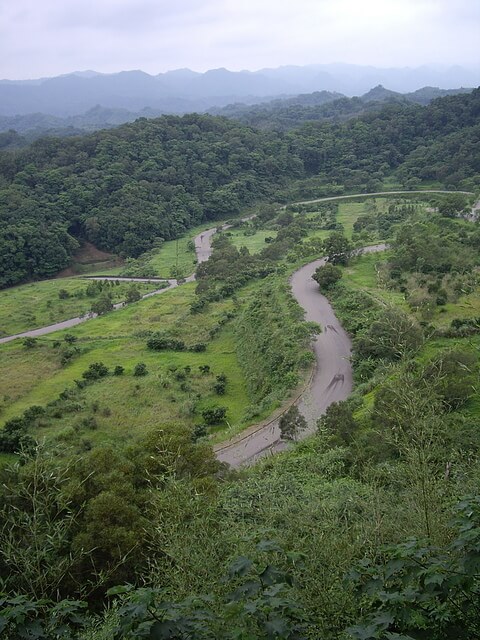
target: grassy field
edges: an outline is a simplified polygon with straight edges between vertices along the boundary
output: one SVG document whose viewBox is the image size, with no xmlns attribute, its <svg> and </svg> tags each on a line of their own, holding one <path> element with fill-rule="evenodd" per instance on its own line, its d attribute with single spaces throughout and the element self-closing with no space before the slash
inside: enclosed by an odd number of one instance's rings
<svg viewBox="0 0 480 640">
<path fill-rule="evenodd" d="M 369 293 L 377 300 L 383 303 L 397 305 L 405 311 L 411 312 L 404 295 L 400 292 L 387 287 L 382 276 L 382 265 L 388 258 L 388 252 L 380 254 L 370 254 L 355 259 L 343 272 L 343 280 L 348 284 L 357 289 L 361 289 Z M 480 287 L 468 295 L 461 296 L 454 302 L 449 302 L 445 305 L 435 307 L 433 314 L 429 321 L 433 325 L 440 328 L 447 328 L 454 318 L 470 319 L 480 316 Z"/>
<path fill-rule="evenodd" d="M 159 277 L 172 277 L 171 269 L 177 266 L 180 272 L 185 276 L 187 276 L 194 272 L 196 263 L 195 255 L 194 251 L 188 249 L 188 244 L 195 236 L 198 231 L 192 232 L 177 240 L 165 242 L 159 250 L 155 251 L 152 255 L 146 262 L 146 266 L 152 268 Z"/>
<path fill-rule="evenodd" d="M 91 307 L 93 300 L 85 296 L 78 297 L 85 288 L 88 281 L 81 278 L 63 278 L 28 284 L 0 291 L 0 337 L 17 333 L 51 324 L 87 313 Z M 145 266 L 159 277 L 171 277 L 171 270 L 177 266 L 183 275 L 189 275 L 194 271 L 196 262 L 194 253 L 189 244 L 198 233 L 212 226 L 212 222 L 192 229 L 183 237 L 177 240 L 165 242 L 160 249 L 148 256 Z M 380 212 L 386 209 L 389 201 L 385 197 L 355 202 L 340 202 L 337 219 L 343 226 L 347 236 L 351 237 L 354 222 L 359 216 L 370 212 L 375 208 Z M 256 253 L 266 246 L 265 237 L 276 237 L 276 232 L 269 230 L 259 230 L 253 235 L 245 235 L 245 229 L 232 229 L 228 231 L 236 247 L 246 246 L 251 253 Z M 123 300 L 129 285 L 123 284 L 111 289 L 115 302 Z M 327 237 L 331 231 L 319 230 L 312 230 L 307 237 Z M 116 275 L 122 271 L 122 266 L 98 272 L 98 275 Z M 154 289 L 155 285 L 139 284 L 138 287 L 143 294 Z M 69 297 L 61 300 L 58 294 L 61 289 L 67 290 Z"/>
<path fill-rule="evenodd" d="M 190 315 L 189 306 L 194 296 L 194 284 L 188 284 L 157 297 L 151 298 L 73 328 L 69 332 L 77 337 L 78 354 L 66 365 L 61 364 L 62 354 L 68 346 L 62 341 L 63 331 L 41 338 L 34 348 L 26 349 L 19 340 L 0 346 L 0 423 L 19 415 L 31 405 L 45 406 L 67 388 L 75 389 L 75 382 L 92 362 L 102 362 L 111 369 L 119 364 L 125 368 L 124 376 L 109 376 L 74 393 L 73 407 L 39 430 L 38 437 L 57 438 L 70 444 L 132 438 L 154 426 L 179 421 L 193 425 L 202 421 L 201 412 L 206 406 L 219 405 L 227 407 L 227 421 L 222 428 L 240 424 L 245 410 L 249 404 L 244 377 L 236 359 L 234 340 L 229 324 L 224 324 L 225 313 L 232 310 L 233 302 L 227 301 L 211 304 L 209 310 L 199 315 Z M 205 352 L 157 352 L 146 349 L 147 332 L 167 329 L 178 338 L 185 340 L 187 346 L 199 342 L 208 344 Z M 226 394 L 220 396 L 215 393 L 213 386 L 219 373 L 227 376 Z M 147 364 L 148 375 L 140 377 L 133 376 L 133 369 L 138 362 Z M 201 374 L 198 366 L 207 364 L 210 368 L 210 374 Z M 191 367 L 184 380 L 176 378 L 185 367 Z"/>
<path fill-rule="evenodd" d="M 245 229 L 230 229 L 228 232 L 233 243 L 239 249 L 243 246 L 248 248 L 251 254 L 260 252 L 267 244 L 264 239 L 268 237 L 275 238 L 278 232 L 271 230 L 257 230 L 254 235 L 245 235 Z"/>
<path fill-rule="evenodd" d="M 347 267 L 343 269 L 343 282 L 352 289 L 365 291 L 382 304 L 395 305 L 411 315 L 416 316 L 419 321 L 423 320 L 418 313 L 413 313 L 406 301 L 402 293 L 386 288 L 382 282 L 381 267 L 382 263 L 388 259 L 388 252 L 380 254 L 371 254 L 357 258 Z M 450 326 L 451 320 L 455 318 L 470 319 L 480 316 L 480 288 L 477 288 L 472 294 L 462 296 L 455 302 L 448 303 L 444 306 L 436 306 L 432 317 L 428 320 L 429 324 L 439 329 L 444 329 Z M 436 338 L 427 340 L 417 356 L 419 362 L 426 363 L 439 352 L 457 348 L 461 350 L 472 351 L 478 356 L 480 352 L 480 336 L 474 335 L 460 338 Z M 478 392 L 462 407 L 461 412 L 467 415 L 480 419 L 480 396 Z M 363 406 L 357 411 L 356 416 L 360 417 L 372 408 L 375 395 L 375 390 L 363 397 Z"/>
<path fill-rule="evenodd" d="M 89 312 L 95 299 L 86 295 L 86 288 L 90 282 L 86 279 L 78 278 L 63 278 L 32 283 L 11 288 L 0 291 L 0 337 L 23 332 L 30 329 L 41 327 L 85 314 Z M 113 302 L 119 302 L 125 300 L 126 294 L 131 285 L 127 283 L 121 283 L 117 285 L 108 287 L 107 291 L 111 293 Z M 135 283 L 141 294 L 157 289 L 159 285 L 147 283 Z M 69 296 L 62 300 L 58 294 L 65 290 Z"/>
<path fill-rule="evenodd" d="M 341 202 L 339 205 L 339 209 L 337 218 L 337 222 L 343 225 L 344 232 L 348 239 L 352 237 L 354 222 L 361 216 L 376 210 L 380 213 L 384 212 L 387 208 L 390 201 L 385 198 L 366 199 L 362 202 Z"/>
<path fill-rule="evenodd" d="M 63 277 L 61 278 L 31 283 L 14 287 L 0 291 L 0 337 L 11 335 L 51 324 L 82 315 L 90 311 L 93 299 L 83 294 L 89 281 L 81 277 Z M 180 272 L 186 276 L 194 272 L 196 263 L 194 252 L 188 246 L 190 241 L 199 233 L 207 228 L 211 228 L 214 223 L 207 223 L 191 230 L 177 241 L 166 241 L 160 249 L 151 254 L 145 264 L 148 269 L 152 269 L 157 277 L 171 278 L 171 269 L 178 265 Z M 99 265 L 99 270 L 88 271 L 90 276 L 99 275 L 112 276 L 119 275 L 126 267 L 103 268 Z M 114 302 L 123 301 L 130 284 L 124 283 L 110 289 Z M 136 283 L 137 288 L 144 294 L 157 289 L 156 284 Z M 68 292 L 69 297 L 65 299 L 58 298 L 60 289 Z"/>
<path fill-rule="evenodd" d="M 353 231 L 353 225 L 359 216 L 367 214 L 376 211 L 380 213 L 386 211 L 391 201 L 390 199 L 378 197 L 376 198 L 367 198 L 357 202 L 353 201 L 338 201 L 338 213 L 335 220 L 343 226 L 344 234 L 351 239 Z M 331 231 L 319 229 L 308 232 L 310 238 L 317 237 L 323 239 L 330 235 Z M 307 212 L 297 215 L 305 215 L 313 219 L 317 215 L 313 212 L 309 213 Z"/>
<path fill-rule="evenodd" d="M 390 304 L 398 306 L 404 310 L 407 310 L 408 306 L 402 293 L 395 291 L 384 286 L 382 282 L 381 271 L 380 267 L 388 258 L 388 252 L 377 254 L 368 254 L 352 261 L 348 267 L 344 268 L 343 277 L 344 281 L 356 289 L 360 289 L 366 291 L 377 300 L 385 304 Z"/>
<path fill-rule="evenodd" d="M 179 420 L 194 425 L 201 421 L 201 410 L 212 402 L 226 407 L 229 434 L 243 427 L 242 417 L 250 403 L 244 378 L 236 358 L 234 340 L 229 324 L 223 325 L 224 314 L 233 310 L 235 304 L 230 300 L 210 304 L 208 310 L 196 315 L 190 314 L 190 305 L 194 298 L 195 283 L 191 283 L 157 297 L 142 301 L 69 330 L 77 339 L 75 346 L 80 350 L 70 361 L 61 363 L 64 353 L 68 348 L 61 332 L 40 338 L 34 348 L 26 349 L 19 340 L 0 347 L 0 424 L 34 405 L 45 405 L 54 400 L 67 388 L 72 388 L 91 362 L 103 361 L 110 369 L 118 365 L 125 367 L 125 376 L 110 377 L 80 390 L 75 411 L 60 416 L 41 432 L 47 438 L 58 437 L 68 440 L 84 439 L 93 442 L 106 439 L 129 438 L 153 426 Z M 75 293 L 86 286 L 85 279 L 66 278 L 27 285 L 0 292 L 0 327 L 7 334 L 47 324 L 88 311 L 92 299 L 74 297 Z M 385 256 L 369 255 L 354 262 L 344 272 L 344 282 L 367 291 L 378 300 L 408 309 L 403 294 L 384 287 L 379 266 Z M 202 341 L 208 345 L 205 353 L 181 352 L 152 352 L 145 347 L 148 333 L 166 329 L 188 345 Z M 439 326 L 448 324 L 453 317 L 471 317 L 479 314 L 480 298 L 475 293 L 438 309 L 433 322 Z M 373 206 L 380 212 L 388 206 L 387 198 L 358 202 L 340 202 L 338 218 L 349 236 L 358 216 L 372 211 Z M 177 261 L 177 241 L 165 243 L 150 259 L 159 275 L 167 276 Z M 252 253 L 265 247 L 265 238 L 276 232 L 264 230 L 245 236 L 244 229 L 231 230 L 234 245 L 248 247 Z M 193 267 L 193 255 L 187 243 L 207 225 L 193 230 L 178 242 L 178 264 Z M 213 390 L 216 375 L 222 373 L 228 377 L 226 394 L 218 397 Z M 145 362 L 150 373 L 140 379 L 133 376 L 133 369 L 138 362 Z M 176 379 L 175 368 L 192 367 L 185 380 Z M 122 299 L 126 285 L 111 288 L 117 299 Z M 212 375 L 201 376 L 198 367 L 204 364 L 210 365 Z M 60 289 L 68 290 L 69 298 L 62 300 L 57 296 Z M 241 299 L 256 287 L 252 284 L 242 290 Z M 318 230 L 310 235 L 327 235 L 331 232 Z"/>
<path fill-rule="evenodd" d="M 186 232 L 186 234 L 177 240 L 167 241 L 157 250 L 153 252 L 151 256 L 146 262 L 146 266 L 154 269 L 158 277 L 171 277 L 171 269 L 177 266 L 183 275 L 187 276 L 195 271 L 196 261 L 194 249 L 189 249 L 189 243 L 201 232 L 221 224 L 223 222 L 208 222 L 193 228 Z"/>
</svg>

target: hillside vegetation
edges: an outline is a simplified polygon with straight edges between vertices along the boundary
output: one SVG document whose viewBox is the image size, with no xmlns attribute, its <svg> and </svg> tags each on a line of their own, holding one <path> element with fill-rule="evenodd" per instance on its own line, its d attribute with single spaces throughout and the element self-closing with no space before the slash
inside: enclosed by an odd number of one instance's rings
<svg viewBox="0 0 480 640">
<path fill-rule="evenodd" d="M 257 200 L 275 200 L 288 197 L 295 180 L 301 192 L 313 196 L 338 192 L 338 188 L 376 191 L 395 169 L 405 185 L 415 186 L 419 178 L 438 181 L 446 185 L 475 186 L 480 167 L 477 146 L 480 89 L 469 94 L 441 98 L 426 107 L 391 103 L 377 113 L 368 114 L 341 124 L 313 122 L 287 134 L 259 131 L 218 117 L 191 115 L 180 117 L 167 116 L 154 120 L 141 119 L 132 124 L 82 137 L 67 139 L 43 138 L 21 152 L 3 152 L 0 156 L 1 275 L 0 286 L 9 286 L 28 279 L 49 277 L 68 265 L 82 238 L 125 257 L 135 257 L 167 240 L 175 238 L 202 221 L 230 217 Z"/>
<path fill-rule="evenodd" d="M 277 234 L 259 254 L 234 248 L 227 229 L 217 240 L 212 260 L 201 266 L 195 294 L 191 284 L 156 301 L 146 301 L 76 329 L 80 351 L 65 371 L 78 380 L 90 360 L 102 357 L 110 371 L 45 405 L 46 412 L 31 406 L 22 416 L 31 423 L 26 434 L 44 433 L 50 443 L 23 454 L 22 464 L 3 470 L 2 514 L 9 526 L 3 530 L 2 551 L 8 594 L 25 593 L 31 600 L 18 602 L 27 624 L 41 624 L 49 633 L 60 624 L 54 607 L 38 598 L 82 597 L 91 612 L 86 616 L 78 602 L 62 601 L 71 638 L 92 639 L 154 637 L 154 629 L 162 629 L 163 637 L 230 638 L 360 638 L 390 640 L 395 634 L 414 639 L 433 629 L 438 640 L 475 637 L 475 595 L 479 578 L 469 569 L 478 559 L 479 406 L 478 399 L 479 343 L 478 226 L 437 213 L 411 198 L 366 202 L 350 219 L 351 243 L 388 239 L 392 246 L 385 255 L 351 257 L 345 241 L 336 282 L 317 277 L 354 340 L 355 393 L 347 402 L 332 405 L 318 423 L 317 433 L 292 450 L 237 473 L 225 471 L 213 459 L 203 431 L 194 425 L 210 396 L 232 416 L 240 400 L 248 415 L 276 392 L 283 395 L 309 360 L 303 349 L 314 327 L 302 323 L 298 309 L 285 290 L 288 274 L 313 252 L 339 245 L 339 229 L 329 231 L 325 241 L 315 236 L 315 227 L 337 224 L 336 204 L 310 204 L 316 211 L 297 213 L 283 211 L 256 224 Z M 178 341 L 202 339 L 207 329 L 207 350 L 199 353 L 182 350 Z M 40 581 L 29 541 L 33 525 L 44 568 Z M 44 342 L 22 353 L 45 355 L 51 347 Z M 148 374 L 134 377 L 133 366 L 141 356 Z M 114 600 L 117 608 L 94 615 L 100 604 Z M 129 582 L 138 586 L 115 588 L 105 598 L 106 587 Z M 43 485 L 42 501 L 31 491 L 37 482 Z M 113 366 L 125 363 L 123 375 L 112 376 Z M 219 391 L 225 379 L 217 376 L 221 366 L 226 376 L 226 393 Z M 239 226 L 252 238 L 252 221 Z M 180 413 L 166 406 L 173 394 Z M 10 617 L 9 630 L 23 628 Z M 129 329 L 135 317 L 136 335 Z"/>
<path fill-rule="evenodd" d="M 191 116 L 145 121 L 73 140 L 43 139 L 22 153 L 1 155 L 5 284 L 47 274 L 85 236 L 102 248 L 124 253 L 126 271 L 154 270 L 171 273 L 193 268 L 192 233 L 211 218 L 223 222 L 235 211 L 243 213 L 215 233 L 211 258 L 196 267 L 196 280 L 142 301 L 134 294 L 126 306 L 114 312 L 105 305 L 98 317 L 66 331 L 0 344 L 0 632 L 9 640 L 24 638 L 76 640 L 257 640 L 470 640 L 477 637 L 480 552 L 480 407 L 478 383 L 480 368 L 480 234 L 468 194 L 412 194 L 337 202 L 272 203 L 302 192 L 311 196 L 372 186 L 385 180 L 420 181 L 415 173 L 429 169 L 435 181 L 478 189 L 476 137 L 479 90 L 469 95 L 448 97 L 425 107 L 398 105 L 341 124 L 311 123 L 289 133 L 263 133 L 215 117 Z M 327 295 L 352 341 L 354 389 L 346 401 L 332 404 L 313 424 L 310 436 L 296 443 L 303 417 L 290 408 L 282 416 L 285 451 L 246 468 L 230 469 L 216 459 L 211 445 L 233 435 L 244 448 L 242 429 L 287 408 L 308 379 L 315 359 L 309 345 L 319 331 L 332 342 L 339 333 L 306 321 L 289 288 L 290 277 L 298 268 L 327 254 L 330 259 L 311 274 L 309 296 Z M 40 313 L 61 314 L 87 284 L 81 279 L 26 284 L 1 292 L 10 307 L 4 321 L 36 322 L 30 296 L 36 294 Z M 389 243 L 386 252 L 361 255 L 357 248 L 381 242 Z M 97 304 L 121 287 L 102 284 L 91 302 Z M 448 148 L 449 153 L 423 165 L 419 161 Z M 175 236 L 189 229 L 177 246 Z"/>
</svg>

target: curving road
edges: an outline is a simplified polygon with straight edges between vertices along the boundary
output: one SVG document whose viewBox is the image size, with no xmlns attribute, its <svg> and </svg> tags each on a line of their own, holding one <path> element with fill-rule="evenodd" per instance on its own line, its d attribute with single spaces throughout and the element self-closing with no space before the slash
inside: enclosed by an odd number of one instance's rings
<svg viewBox="0 0 480 640">
<path fill-rule="evenodd" d="M 325 202 L 338 200 L 351 199 L 362 197 L 370 197 L 390 195 L 428 194 L 436 193 L 441 194 L 458 193 L 466 195 L 474 195 L 474 193 L 470 191 L 437 190 L 433 189 L 431 190 L 403 190 L 385 191 L 368 193 L 344 195 L 333 196 L 291 203 L 291 205 L 310 204 L 321 202 Z M 284 205 L 284 208 L 290 205 Z"/>
<path fill-rule="evenodd" d="M 315 269 L 325 263 L 325 257 L 304 266 L 295 272 L 290 280 L 293 295 L 305 311 L 305 320 L 320 323 L 323 332 L 316 338 L 313 345 L 316 361 L 314 370 L 306 386 L 300 395 L 294 402 L 307 420 L 308 428 L 300 435 L 304 437 L 314 431 L 318 417 L 322 415 L 331 403 L 346 400 L 352 391 L 351 340 L 336 317 L 328 300 L 319 293 L 318 285 L 312 278 Z M 214 447 L 218 459 L 234 467 L 252 463 L 260 457 L 274 453 L 285 448 L 286 444 L 280 438 L 279 421 L 281 413 L 266 422 L 252 426 L 231 440 Z M 91 313 L 80 317 L 0 339 L 0 344 L 21 337 L 44 335 L 59 330 L 71 327 L 97 316 Z M 195 247 L 198 263 L 208 260 L 212 252 L 211 239 L 217 229 L 211 228 L 195 236 Z M 396 191 L 323 198 L 307 202 L 317 202 L 351 198 L 367 195 L 390 195 L 404 193 Z M 143 298 L 161 294 L 179 285 L 176 280 L 166 280 L 168 287 L 146 294 Z M 360 250 L 366 253 L 382 251 L 386 248 L 383 243 Z M 159 281 L 159 279 L 120 278 L 124 281 Z M 185 281 L 192 281 L 196 278 L 193 273 Z M 116 309 L 123 307 L 123 303 L 115 305 Z M 223 225 L 225 230 L 230 225 Z M 104 279 L 121 279 L 113 277 Z"/>
<path fill-rule="evenodd" d="M 43 327 L 0 338 L 0 344 L 8 342 L 17 338 L 36 337 L 73 327 L 98 316 L 92 312 L 88 314 Z M 387 195 L 423 193 L 452 193 L 451 191 L 441 190 L 425 190 L 423 191 L 388 191 L 365 194 L 359 194 L 325 197 L 313 200 L 298 202 L 291 204 L 305 204 L 363 197 Z M 207 260 L 211 254 L 211 238 L 216 232 L 217 228 L 211 228 L 197 235 L 194 240 L 198 264 Z M 138 282 L 168 282 L 168 286 L 144 295 L 143 299 L 166 292 L 180 284 L 175 280 L 163 280 L 156 278 L 136 278 L 100 276 L 90 278 L 101 280 L 116 280 Z M 184 280 L 189 283 L 195 279 L 194 273 Z M 125 303 L 119 303 L 113 306 L 115 310 L 123 307 Z M 241 219 L 245 221 L 251 219 L 255 215 L 251 215 Z M 474 195 L 466 191 L 454 192 Z M 232 225 L 223 225 L 223 229 L 228 229 Z"/>
<path fill-rule="evenodd" d="M 97 317 L 99 315 L 90 311 L 89 313 L 50 325 L 16 334 L 0 338 L 0 344 L 9 342 L 17 338 L 36 337 L 48 334 L 65 329 L 71 328 L 79 324 Z M 177 286 L 176 280 L 164 280 L 162 281 L 156 280 L 160 282 L 168 282 L 167 286 L 161 289 L 149 293 L 142 296 L 143 299 L 163 293 Z M 92 279 L 105 280 L 112 280 L 133 281 L 152 282 L 152 280 L 142 280 L 134 278 L 130 279 L 126 278 L 104 277 L 106 278 L 96 277 Z M 114 305 L 112 309 L 117 310 L 125 306 L 125 302 L 121 302 Z"/>
<path fill-rule="evenodd" d="M 336 317 L 327 298 L 319 293 L 318 285 L 312 278 L 314 271 L 325 263 L 325 257 L 306 265 L 294 273 L 290 281 L 293 295 L 305 311 L 305 320 L 320 323 L 322 331 L 313 344 L 316 361 L 314 371 L 302 393 L 294 402 L 307 420 L 307 428 L 299 437 L 305 437 L 315 430 L 317 420 L 327 409 L 330 404 L 347 399 L 352 390 L 351 340 Z M 234 467 L 251 464 L 261 457 L 272 454 L 283 449 L 288 445 L 280 439 L 279 420 L 282 412 L 273 418 L 259 425 L 254 425 L 229 441 L 216 446 L 215 451 L 218 459 Z M 452 193 L 444 190 L 394 191 L 327 197 L 292 204 L 307 204 L 357 198 L 361 196 L 374 196 L 422 193 Z M 361 249 L 363 253 L 385 251 L 386 244 L 379 244 Z M 455 193 L 474 194 L 462 191 Z M 479 202 L 473 208 L 480 207 Z"/>
<path fill-rule="evenodd" d="M 331 403 L 346 400 L 352 391 L 351 340 L 341 325 L 326 297 L 320 294 L 318 285 L 311 277 L 317 268 L 325 264 L 326 259 L 322 258 L 306 265 L 295 272 L 290 281 L 293 295 L 305 311 L 305 320 L 320 323 L 322 331 L 313 344 L 316 361 L 313 374 L 301 394 L 294 402 L 307 420 L 307 428 L 299 437 L 305 437 L 315 430 L 317 420 L 326 410 Z M 287 446 L 280 438 L 279 422 L 280 414 L 265 423 L 251 427 L 238 436 L 225 443 L 216 446 L 215 451 L 218 459 L 234 467 L 252 463 L 259 458 L 283 450 Z M 377 252 L 385 250 L 386 244 L 378 244 L 361 250 L 365 253 Z"/>
<path fill-rule="evenodd" d="M 301 435 L 306 436 L 315 429 L 316 421 L 332 402 L 345 400 L 352 391 L 352 370 L 350 362 L 351 342 L 334 313 L 327 299 L 319 293 L 318 286 L 311 276 L 317 267 L 325 264 L 325 257 L 306 265 L 294 273 L 291 279 L 292 292 L 300 305 L 305 309 L 305 320 L 318 322 L 322 327 L 322 332 L 316 339 L 313 345 L 316 361 L 315 369 L 306 387 L 295 403 L 307 420 L 308 427 Z M 280 438 L 278 423 L 280 414 L 265 423 L 252 426 L 238 436 L 227 442 L 216 446 L 215 451 L 218 459 L 234 467 L 253 462 L 260 457 L 283 449 L 286 445 Z M 93 313 L 0 339 L 0 343 L 23 337 L 45 335 L 63 329 L 67 329 L 97 316 Z M 196 235 L 195 246 L 198 263 L 206 261 L 212 255 L 211 240 L 217 229 L 213 228 Z M 132 278 L 121 278 L 124 281 L 161 282 L 169 282 L 167 287 L 145 294 L 143 298 L 161 294 L 177 286 L 177 280 L 167 280 Z M 365 248 L 365 252 L 380 251 L 385 249 L 385 244 Z M 116 280 L 120 278 L 113 277 L 95 277 L 95 279 Z M 195 277 L 193 273 L 186 281 L 193 281 Z M 123 303 L 115 305 L 116 309 L 123 308 Z"/>
<path fill-rule="evenodd" d="M 96 313 L 87 313 L 87 314 L 39 328 L 0 338 L 0 344 L 8 342 L 18 338 L 32 337 L 36 337 L 49 334 L 61 330 L 71 328 L 79 324 L 97 317 Z M 110 276 L 87 276 L 88 279 L 99 280 L 128 282 L 163 283 L 169 283 L 165 287 L 143 295 L 141 299 L 144 299 L 164 293 L 182 284 L 174 279 L 170 279 Z M 210 257 L 212 251 L 211 244 L 211 238 L 217 232 L 217 227 L 204 231 L 196 236 L 194 240 L 197 259 L 198 264 L 205 261 Z M 123 308 L 126 304 L 122 302 L 114 305 L 113 309 L 116 310 Z M 191 282 L 195 280 L 195 275 L 192 274 L 183 281 L 186 282 Z M 230 228 L 231 225 L 223 225 L 223 229 Z"/>
<path fill-rule="evenodd" d="M 36 337 L 49 334 L 61 330 L 71 328 L 79 324 L 97 317 L 96 313 L 87 313 L 87 314 L 39 328 L 0 338 L 0 344 L 8 342 L 18 338 L 32 337 Z M 162 294 L 182 284 L 174 279 L 147 278 L 104 276 L 92 276 L 87 279 L 128 282 L 167 283 L 167 285 L 162 288 L 146 294 L 141 297 L 143 299 Z M 195 245 L 198 262 L 202 262 L 208 259 L 211 252 L 210 240 L 212 235 L 216 232 L 216 227 L 203 232 L 195 237 Z M 121 302 L 114 305 L 114 310 L 122 309 L 126 304 Z M 189 283 L 195 279 L 195 275 L 193 274 L 184 280 Z"/>
</svg>

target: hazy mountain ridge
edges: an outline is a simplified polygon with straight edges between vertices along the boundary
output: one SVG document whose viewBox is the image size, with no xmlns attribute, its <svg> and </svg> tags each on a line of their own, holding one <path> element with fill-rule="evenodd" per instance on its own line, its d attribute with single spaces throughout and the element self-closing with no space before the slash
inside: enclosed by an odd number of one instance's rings
<svg viewBox="0 0 480 640">
<path fill-rule="evenodd" d="M 262 99 L 322 91 L 336 92 L 349 96 L 360 95 L 379 84 L 388 86 L 392 91 L 406 93 L 430 85 L 446 88 L 462 86 L 477 86 L 480 82 L 480 69 L 468 69 L 461 67 L 442 69 L 427 67 L 389 69 L 343 64 L 290 66 L 254 71 L 233 72 L 223 68 L 215 69 L 200 73 L 185 68 L 153 76 L 139 70 L 107 74 L 91 71 L 77 72 L 52 78 L 16 81 L 0 79 L 0 115 L 22 115 L 39 112 L 64 117 L 84 112 L 98 104 L 108 107 L 138 111 L 147 107 L 167 113 L 202 111 L 214 106 L 223 106 L 236 102 L 258 102 Z"/>
<path fill-rule="evenodd" d="M 464 88 L 444 90 L 434 87 L 424 87 L 414 92 L 405 94 L 395 92 L 378 85 L 362 96 L 350 98 L 336 92 L 321 91 L 284 98 L 278 98 L 253 104 L 236 103 L 225 106 L 199 110 L 213 114 L 240 120 L 244 123 L 263 128 L 290 128 L 298 125 L 307 120 L 340 120 L 380 108 L 386 102 L 408 102 L 426 105 L 434 99 L 445 96 L 471 92 L 473 90 Z M 21 146 L 42 135 L 69 136 L 115 127 L 142 118 L 154 118 L 170 112 L 166 112 L 160 108 L 154 109 L 147 107 L 135 112 L 122 108 L 112 108 L 96 105 L 84 113 L 64 118 L 43 113 L 11 116 L 0 116 L 0 148 Z M 15 131 L 19 136 L 5 135 Z M 177 105 L 182 106 L 180 98 Z M 185 112 L 180 108 L 179 113 Z"/>
<path fill-rule="evenodd" d="M 306 121 L 320 121 L 324 120 L 341 121 L 365 113 L 379 110 L 387 103 L 428 105 L 432 100 L 443 97 L 465 93 L 469 93 L 473 90 L 462 88 L 445 90 L 434 87 L 424 87 L 414 92 L 404 94 L 386 89 L 382 85 L 378 85 L 362 96 L 349 98 L 341 94 L 323 91 L 310 94 L 301 94 L 292 98 L 284 99 L 278 99 L 255 105 L 248 105 L 239 103 L 220 108 L 211 108 L 209 113 L 238 120 L 245 124 L 264 129 L 280 129 L 287 130 L 299 126 Z"/>
</svg>

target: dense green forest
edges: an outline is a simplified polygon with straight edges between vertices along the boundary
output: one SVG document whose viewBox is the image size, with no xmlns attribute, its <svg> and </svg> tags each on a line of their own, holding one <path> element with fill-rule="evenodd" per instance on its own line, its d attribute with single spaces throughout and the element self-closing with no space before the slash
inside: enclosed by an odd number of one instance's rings
<svg viewBox="0 0 480 640">
<path fill-rule="evenodd" d="M 153 120 L 142 119 L 116 129 L 68 139 L 42 138 L 23 151 L 4 151 L 0 156 L 1 275 L 0 286 L 51 276 L 68 265 L 82 238 L 122 256 L 135 257 L 203 221 L 232 216 L 256 201 L 286 199 L 298 189 L 306 195 L 327 195 L 342 185 L 346 190 L 372 191 L 379 188 L 386 177 L 396 170 L 405 185 L 414 187 L 420 179 L 435 180 L 446 186 L 473 187 L 480 168 L 478 119 L 480 100 L 480 89 L 468 94 L 441 98 L 424 107 L 408 104 L 388 104 L 378 112 L 363 115 L 344 123 L 310 122 L 288 133 L 264 132 L 218 117 L 193 115 L 178 117 L 168 116 Z"/>
</svg>

